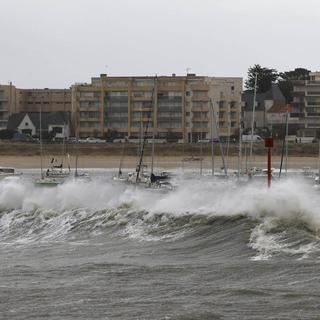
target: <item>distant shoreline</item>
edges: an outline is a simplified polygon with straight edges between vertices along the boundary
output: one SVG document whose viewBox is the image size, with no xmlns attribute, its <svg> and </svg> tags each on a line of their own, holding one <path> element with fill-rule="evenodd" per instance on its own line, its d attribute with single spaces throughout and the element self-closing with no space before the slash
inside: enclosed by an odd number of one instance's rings
<svg viewBox="0 0 320 320">
<path fill-rule="evenodd" d="M 78 164 L 79 168 L 118 168 L 122 154 L 124 153 L 123 168 L 135 168 L 137 162 L 138 146 L 134 144 L 111 144 L 79 144 L 78 149 L 75 145 L 69 144 L 66 145 L 66 151 L 70 156 L 70 164 L 73 169 L 75 166 L 75 154 L 79 152 L 79 160 Z M 211 146 L 207 144 L 196 144 L 163 144 L 155 146 L 155 157 L 154 161 L 155 167 L 167 169 L 180 168 L 187 168 L 199 170 L 200 166 L 199 158 L 203 158 L 202 166 L 204 170 L 211 170 Z M 18 168 L 40 168 L 40 148 L 39 144 L 33 143 L 18 143 L 6 142 L 0 141 L 0 166 L 10 166 Z M 318 166 L 318 143 L 311 144 L 289 144 L 288 159 L 288 168 L 296 168 L 309 167 L 315 170 Z M 63 148 L 62 144 L 43 144 L 43 163 L 44 167 L 49 167 L 51 159 L 54 157 L 60 161 L 63 153 Z M 263 143 L 259 143 L 254 145 L 252 162 L 251 166 L 266 168 L 267 152 Z M 236 169 L 238 166 L 238 144 L 230 144 L 229 155 L 229 168 Z M 273 168 L 279 168 L 281 156 L 282 144 L 278 140 L 273 151 Z M 222 165 L 219 146 L 216 144 L 214 150 L 215 171 L 219 171 Z M 146 144 L 144 162 L 149 166 L 151 162 L 151 144 Z M 244 145 L 243 145 L 242 168 L 245 166 Z M 64 166 L 67 167 L 68 158 L 64 157 Z M 247 154 L 249 154 L 249 146 L 247 145 Z M 181 161 L 186 158 L 190 161 Z"/>
<path fill-rule="evenodd" d="M 80 168 L 119 168 L 120 156 L 108 156 L 86 155 L 79 157 L 78 166 Z M 156 168 L 171 169 L 177 169 L 181 168 L 190 169 L 196 171 L 200 170 L 200 160 L 190 161 L 182 161 L 182 156 L 157 156 L 154 160 L 154 164 Z M 40 156 L 24 156 L 0 155 L 0 166 L 7 167 L 14 167 L 20 169 L 36 169 L 40 168 Z M 289 156 L 288 161 L 288 168 L 301 169 L 304 167 L 309 167 L 312 169 L 317 169 L 318 165 L 318 159 L 315 157 L 303 157 Z M 137 161 L 137 156 L 127 156 L 124 159 L 122 168 L 132 169 L 136 167 Z M 266 156 L 253 156 L 252 166 L 263 168 L 265 168 L 267 159 Z M 234 156 L 229 156 L 229 169 L 236 170 L 238 166 L 238 158 Z M 211 170 L 211 157 L 205 156 L 202 163 L 203 170 Z M 222 164 L 221 158 L 218 154 L 214 159 L 215 165 L 215 171 L 220 171 Z M 52 156 L 46 155 L 43 159 L 43 164 L 44 168 L 49 167 Z M 280 164 L 280 156 L 274 156 L 272 166 L 274 168 L 279 168 Z M 151 160 L 150 156 L 145 156 L 145 163 L 150 167 Z M 75 168 L 75 158 L 71 156 L 70 161 L 71 168 Z M 68 158 L 64 157 L 64 167 L 67 167 Z M 242 167 L 244 170 L 245 162 L 244 157 L 242 160 Z M 60 161 L 63 157 L 57 156 L 57 160 Z"/>
</svg>

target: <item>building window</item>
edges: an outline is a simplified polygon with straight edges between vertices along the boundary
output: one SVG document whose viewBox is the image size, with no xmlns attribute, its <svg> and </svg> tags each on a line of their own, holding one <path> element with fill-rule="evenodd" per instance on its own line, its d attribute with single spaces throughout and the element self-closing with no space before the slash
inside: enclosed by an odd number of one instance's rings
<svg viewBox="0 0 320 320">
<path fill-rule="evenodd" d="M 136 86 L 150 86 L 154 84 L 154 79 L 136 79 L 133 81 L 133 85 Z"/>
<path fill-rule="evenodd" d="M 152 92 L 150 91 L 133 91 L 132 94 L 133 97 L 152 97 Z"/>
<path fill-rule="evenodd" d="M 107 93 L 107 96 L 112 98 L 113 97 L 128 97 L 128 92 L 126 91 L 111 91 Z"/>
<path fill-rule="evenodd" d="M 198 97 L 203 97 L 207 96 L 207 91 L 193 91 L 193 96 Z"/>
<path fill-rule="evenodd" d="M 107 81 L 107 86 L 110 87 L 122 87 L 127 86 L 127 82 L 123 81 Z"/>
<path fill-rule="evenodd" d="M 94 97 L 94 93 L 92 92 L 80 92 L 80 97 Z"/>
</svg>

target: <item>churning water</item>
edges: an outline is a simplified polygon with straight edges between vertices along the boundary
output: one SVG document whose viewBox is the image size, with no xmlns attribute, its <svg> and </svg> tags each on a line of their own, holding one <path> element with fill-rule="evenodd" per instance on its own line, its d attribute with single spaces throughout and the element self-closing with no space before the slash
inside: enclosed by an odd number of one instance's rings
<svg viewBox="0 0 320 320">
<path fill-rule="evenodd" d="M 320 192 L 301 180 L 295 179 L 277 182 L 268 190 L 264 183 L 236 186 L 233 182 L 194 178 L 190 179 L 179 178 L 179 187 L 171 193 L 162 193 L 113 182 L 106 172 L 103 177 L 97 177 L 90 181 L 71 181 L 54 188 L 37 188 L 27 179 L 0 182 L 0 319 L 319 319 L 320 309 L 319 267 L 320 249 L 319 231 L 320 225 Z"/>
</svg>

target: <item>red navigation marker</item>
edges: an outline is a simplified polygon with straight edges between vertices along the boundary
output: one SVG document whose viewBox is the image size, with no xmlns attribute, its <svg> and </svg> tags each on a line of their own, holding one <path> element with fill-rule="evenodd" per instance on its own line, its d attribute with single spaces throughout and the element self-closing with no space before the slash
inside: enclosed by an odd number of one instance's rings
<svg viewBox="0 0 320 320">
<path fill-rule="evenodd" d="M 272 186 L 271 185 L 272 174 L 271 173 L 271 151 L 273 147 L 273 138 L 265 138 L 265 147 L 268 148 L 268 187 Z"/>
</svg>

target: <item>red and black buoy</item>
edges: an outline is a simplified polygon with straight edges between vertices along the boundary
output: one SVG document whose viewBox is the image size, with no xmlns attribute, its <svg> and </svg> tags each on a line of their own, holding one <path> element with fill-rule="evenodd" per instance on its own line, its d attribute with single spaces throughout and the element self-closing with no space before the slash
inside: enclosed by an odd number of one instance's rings
<svg viewBox="0 0 320 320">
<path fill-rule="evenodd" d="M 272 137 L 270 138 L 265 138 L 265 147 L 268 148 L 268 164 L 267 168 L 268 180 L 268 186 L 270 189 L 272 176 L 271 167 L 271 160 L 273 144 L 273 139 Z"/>
</svg>

